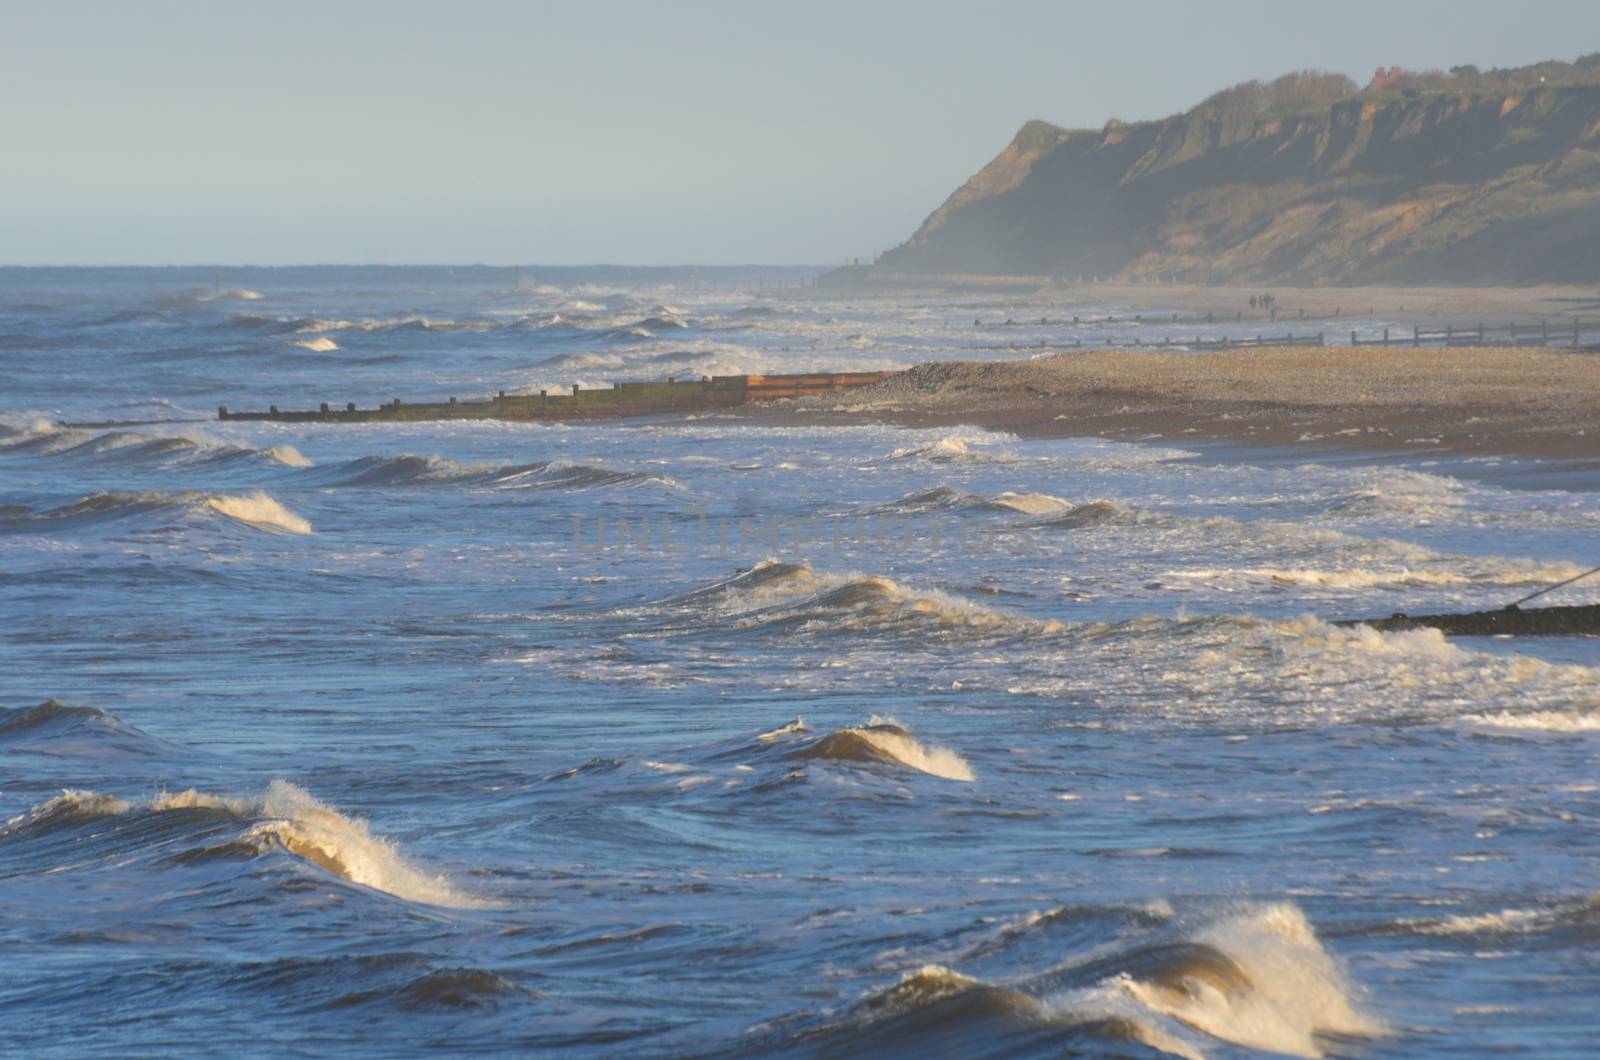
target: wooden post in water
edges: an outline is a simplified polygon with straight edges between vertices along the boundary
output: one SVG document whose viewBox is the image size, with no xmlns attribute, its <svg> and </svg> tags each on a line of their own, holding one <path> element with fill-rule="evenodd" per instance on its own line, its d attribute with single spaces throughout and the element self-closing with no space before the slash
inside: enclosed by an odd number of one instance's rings
<svg viewBox="0 0 1600 1060">
<path fill-rule="evenodd" d="M 1414 347 L 1420 347 L 1420 326 L 1414 325 L 1413 332 L 1414 330 L 1413 343 Z"/>
<path fill-rule="evenodd" d="M 1579 318 L 1573 317 L 1573 335 L 1572 344 L 1573 348 L 1578 348 L 1579 344 L 1579 337 L 1580 325 Z"/>
<path fill-rule="evenodd" d="M 1386 348 L 1389 344 L 1389 328 L 1386 326 L 1383 330 L 1383 344 Z"/>
</svg>

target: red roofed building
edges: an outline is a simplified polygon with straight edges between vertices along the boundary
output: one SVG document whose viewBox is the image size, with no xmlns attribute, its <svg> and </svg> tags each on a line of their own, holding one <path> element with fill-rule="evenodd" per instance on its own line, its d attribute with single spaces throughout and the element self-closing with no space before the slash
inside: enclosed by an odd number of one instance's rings
<svg viewBox="0 0 1600 1060">
<path fill-rule="evenodd" d="M 1405 71 L 1399 66 L 1393 66 L 1386 69 L 1379 65 L 1368 88 L 1380 90 L 1392 87 L 1403 77 Z"/>
</svg>

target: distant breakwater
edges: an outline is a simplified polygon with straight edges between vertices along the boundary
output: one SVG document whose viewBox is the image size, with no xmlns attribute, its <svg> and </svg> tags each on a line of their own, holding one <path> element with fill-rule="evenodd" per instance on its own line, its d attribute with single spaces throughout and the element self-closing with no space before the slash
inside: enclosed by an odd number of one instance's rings
<svg viewBox="0 0 1600 1060">
<path fill-rule="evenodd" d="M 725 376 L 707 377 L 692 381 L 618 382 L 609 387 L 584 387 L 574 383 L 570 393 L 509 394 L 503 390 L 486 401 L 460 401 L 452 396 L 445 401 L 407 403 L 398 398 L 374 408 L 359 408 L 352 402 L 339 409 L 323 402 L 317 410 L 280 410 L 275 404 L 266 411 L 230 411 L 227 406 L 218 407 L 218 420 L 336 423 L 402 422 L 455 419 L 527 420 L 531 421 L 626 417 L 725 408 L 780 399 L 828 394 L 880 382 L 898 373 L 889 371 L 868 372 Z"/>
</svg>

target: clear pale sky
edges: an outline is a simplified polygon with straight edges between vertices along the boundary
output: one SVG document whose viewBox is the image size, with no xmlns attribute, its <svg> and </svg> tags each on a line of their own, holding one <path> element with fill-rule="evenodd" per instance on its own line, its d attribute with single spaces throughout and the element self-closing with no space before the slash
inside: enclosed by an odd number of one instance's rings
<svg viewBox="0 0 1600 1060">
<path fill-rule="evenodd" d="M 0 263 L 830 263 L 895 245 L 1031 117 L 1074 126 L 1170 114 L 1238 81 L 1312 66 L 1346 72 L 1364 84 L 1377 64 L 1506 66 L 1600 50 L 1600 0 L 1328 0 L 1313 4 L 1258 0 L 774 3 L 668 2 L 300 2 L 110 3 L 0 0 Z"/>
</svg>

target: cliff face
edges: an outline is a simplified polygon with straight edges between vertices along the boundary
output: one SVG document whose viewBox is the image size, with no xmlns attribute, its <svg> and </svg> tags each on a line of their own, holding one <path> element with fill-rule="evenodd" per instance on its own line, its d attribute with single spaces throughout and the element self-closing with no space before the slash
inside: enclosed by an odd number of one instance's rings
<svg viewBox="0 0 1600 1060">
<path fill-rule="evenodd" d="M 1030 121 L 999 156 L 952 195 L 906 243 L 882 255 L 876 269 L 887 272 L 1086 276 L 1219 282 L 1358 284 L 1593 282 L 1600 278 L 1600 86 L 1569 86 L 1506 94 L 1430 94 L 1412 98 L 1350 98 L 1318 112 L 1229 121 L 1202 108 L 1161 121 L 1076 132 Z"/>
</svg>

